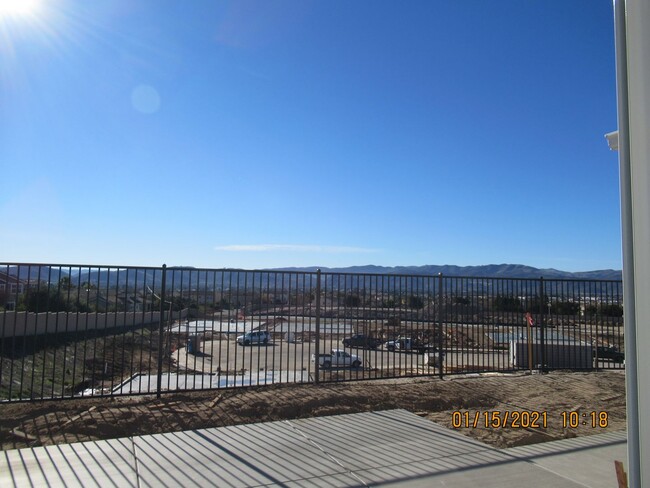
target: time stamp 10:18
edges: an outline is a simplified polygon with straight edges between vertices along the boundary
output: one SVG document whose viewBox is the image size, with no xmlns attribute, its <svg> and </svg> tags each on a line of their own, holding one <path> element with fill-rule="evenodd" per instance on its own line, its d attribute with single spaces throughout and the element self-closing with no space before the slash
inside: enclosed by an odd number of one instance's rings
<svg viewBox="0 0 650 488">
<path fill-rule="evenodd" d="M 476 428 L 481 427 L 497 429 L 501 428 L 546 429 L 550 418 L 557 418 L 561 423 L 562 428 L 569 429 L 575 429 L 582 426 L 587 427 L 603 429 L 608 427 L 608 411 L 591 411 L 587 412 L 573 411 L 561 411 L 553 416 L 546 411 L 513 410 L 495 411 L 478 411 L 474 412 L 466 411 L 453 411 L 452 416 L 452 427 L 457 429 L 464 428 Z"/>
</svg>

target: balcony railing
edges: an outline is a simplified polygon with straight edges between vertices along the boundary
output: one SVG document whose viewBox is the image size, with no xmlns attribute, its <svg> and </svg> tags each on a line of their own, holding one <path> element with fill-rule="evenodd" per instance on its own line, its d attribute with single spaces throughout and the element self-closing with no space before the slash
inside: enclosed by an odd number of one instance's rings
<svg viewBox="0 0 650 488">
<path fill-rule="evenodd" d="M 624 367 L 622 284 L 618 281 L 525 279 L 345 273 L 151 267 L 128 267 L 1 263 L 0 268 L 0 400 L 8 401 L 145 394 L 283 383 L 327 382 L 466 373 L 561 369 L 585 370 Z"/>
</svg>

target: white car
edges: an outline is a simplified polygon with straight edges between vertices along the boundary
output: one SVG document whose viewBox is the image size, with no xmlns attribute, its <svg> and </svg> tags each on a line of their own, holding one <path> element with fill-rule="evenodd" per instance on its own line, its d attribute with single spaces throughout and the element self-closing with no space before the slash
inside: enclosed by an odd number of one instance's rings
<svg viewBox="0 0 650 488">
<path fill-rule="evenodd" d="M 346 367 L 359 368 L 362 363 L 358 356 L 351 354 L 346 351 L 338 349 L 332 349 L 329 354 L 318 354 L 318 364 L 323 368 L 328 369 L 334 367 Z M 311 361 L 315 363 L 316 361 L 316 355 L 312 353 Z"/>
<path fill-rule="evenodd" d="M 267 345 L 270 339 L 269 333 L 265 331 L 250 331 L 236 338 L 237 344 L 245 346 L 245 345 L 260 344 Z"/>
</svg>

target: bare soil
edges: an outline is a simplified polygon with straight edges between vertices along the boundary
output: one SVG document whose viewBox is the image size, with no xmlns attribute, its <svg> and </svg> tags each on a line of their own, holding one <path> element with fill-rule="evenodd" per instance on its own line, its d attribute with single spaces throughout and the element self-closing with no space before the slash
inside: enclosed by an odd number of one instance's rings
<svg viewBox="0 0 650 488">
<path fill-rule="evenodd" d="M 443 380 L 432 378 L 364 381 L 315 385 L 281 385 L 217 391 L 170 393 L 159 399 L 151 396 L 64 400 L 43 402 L 0 404 L 0 445 L 2 450 L 232 425 L 400 408 L 405 409 L 452 429 L 454 420 L 463 423 L 454 430 L 497 447 L 508 447 L 625 429 L 625 371 L 573 372 L 556 371 L 546 374 L 488 374 L 447 377 Z M 546 412 L 546 427 L 537 428 L 512 425 L 514 411 L 521 412 Z M 495 410 L 503 421 L 506 410 L 510 419 L 505 427 L 485 427 L 485 416 L 491 417 Z M 577 427 L 563 426 L 563 412 L 578 412 Z M 593 428 L 591 412 L 595 412 L 599 425 Z"/>
</svg>

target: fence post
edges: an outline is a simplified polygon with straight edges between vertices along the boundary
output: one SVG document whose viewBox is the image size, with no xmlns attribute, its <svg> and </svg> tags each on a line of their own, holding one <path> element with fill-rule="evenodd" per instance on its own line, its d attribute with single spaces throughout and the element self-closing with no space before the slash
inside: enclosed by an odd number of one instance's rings
<svg viewBox="0 0 650 488">
<path fill-rule="evenodd" d="M 544 291 L 544 279 L 542 275 L 539 282 L 539 317 L 540 315 L 539 326 L 540 354 L 541 359 L 540 372 L 546 372 L 546 361 L 545 328 L 545 318 L 546 299 Z"/>
<path fill-rule="evenodd" d="M 158 357 L 157 384 L 156 396 L 158 399 L 161 397 L 162 381 L 163 355 L 164 325 L 165 302 L 166 296 L 166 264 L 163 264 L 162 269 L 162 279 L 160 299 L 160 309 L 159 332 Z"/>
<path fill-rule="evenodd" d="M 442 379 L 443 377 L 443 363 L 444 359 L 443 342 L 443 336 L 442 332 L 443 324 L 442 315 L 443 293 L 443 274 L 439 272 L 438 279 L 438 304 L 437 308 L 438 312 L 438 329 L 437 333 L 438 345 L 438 352 L 439 378 Z"/>
<path fill-rule="evenodd" d="M 319 375 L 320 375 L 319 361 L 320 347 L 320 310 L 321 302 L 320 304 L 321 296 L 321 269 L 317 269 L 316 294 L 316 331 L 315 354 L 315 374 L 314 381 L 317 385 L 320 381 Z"/>
</svg>

